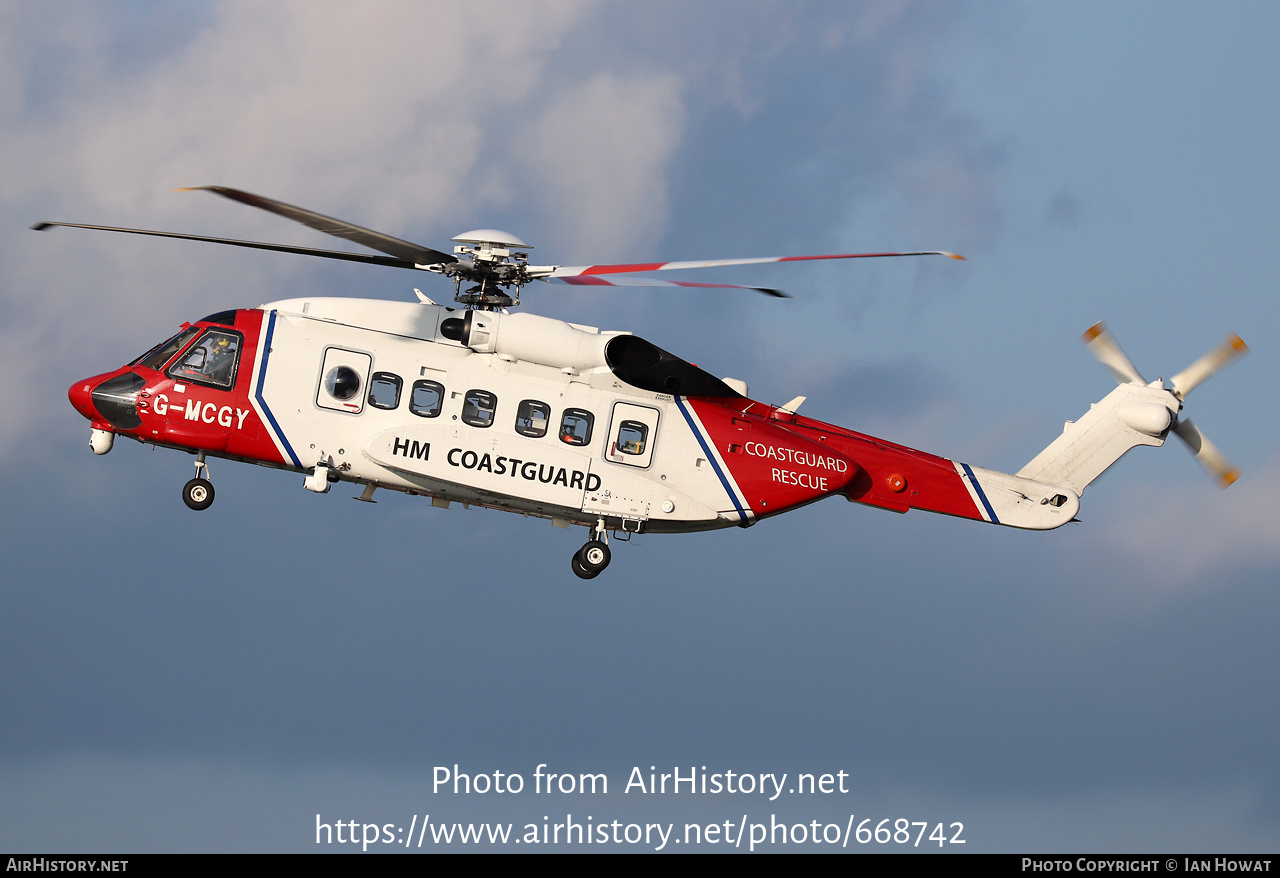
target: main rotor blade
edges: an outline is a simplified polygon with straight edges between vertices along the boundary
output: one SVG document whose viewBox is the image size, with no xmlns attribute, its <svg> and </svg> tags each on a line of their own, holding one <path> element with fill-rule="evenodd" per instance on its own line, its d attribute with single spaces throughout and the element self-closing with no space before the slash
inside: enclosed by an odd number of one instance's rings
<svg viewBox="0 0 1280 878">
<path fill-rule="evenodd" d="M 595 276 L 547 277 L 543 280 L 578 286 L 617 286 L 640 287 L 683 287 L 751 290 L 775 297 L 790 298 L 788 294 L 777 289 L 730 284 L 667 281 L 652 279 L 624 278 L 606 278 Z"/>
<path fill-rule="evenodd" d="M 1190 419 L 1179 419 L 1173 429 L 1185 443 L 1202 466 L 1218 483 L 1224 489 L 1239 479 L 1240 471 L 1231 465 L 1219 449 L 1198 430 Z"/>
<path fill-rule="evenodd" d="M 177 191 L 209 191 L 235 201 L 275 213 L 325 233 L 349 240 L 367 247 L 416 264 L 451 263 L 457 261 L 455 257 L 430 248 L 358 226 L 354 224 L 281 202 L 228 187 L 207 186 L 203 187 L 190 187 Z"/>
<path fill-rule="evenodd" d="M 1147 383 L 1128 358 L 1102 322 L 1098 322 L 1084 333 L 1081 339 L 1089 348 L 1097 360 L 1110 370 L 1119 383 Z"/>
<path fill-rule="evenodd" d="M 644 272 L 653 271 L 707 268 L 796 261 L 935 255 L 940 255 L 963 261 L 963 256 L 945 251 L 911 251 L 907 252 L 892 252 L 751 258 L 655 263 L 577 266 L 550 266 L 545 269 L 530 267 L 530 273 L 540 277 L 562 277 Z"/>
<path fill-rule="evenodd" d="M 1250 350 L 1237 334 L 1230 334 L 1225 341 L 1204 355 L 1185 369 L 1172 377 L 1171 381 L 1174 395 L 1181 400 L 1196 387 L 1238 358 Z"/>
<path fill-rule="evenodd" d="M 419 267 L 412 261 L 385 256 L 318 249 L 276 244 L 138 229 L 57 222 L 42 222 L 31 226 L 33 230 L 41 231 L 53 227 L 63 227 L 99 230 L 224 244 L 234 246 L 314 256 L 370 264 L 409 269 L 413 269 Z"/>
</svg>

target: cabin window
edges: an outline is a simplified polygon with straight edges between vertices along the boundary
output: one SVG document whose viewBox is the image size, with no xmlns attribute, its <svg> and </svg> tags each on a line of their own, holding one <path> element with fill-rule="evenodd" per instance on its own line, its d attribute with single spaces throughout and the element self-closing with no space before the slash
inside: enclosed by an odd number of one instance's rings
<svg viewBox="0 0 1280 878">
<path fill-rule="evenodd" d="M 616 448 L 618 452 L 630 455 L 642 455 L 647 445 L 648 431 L 648 426 L 637 421 L 625 420 L 621 422 Z"/>
<path fill-rule="evenodd" d="M 410 401 L 410 412 L 421 417 L 432 418 L 437 417 L 441 412 L 445 389 L 441 384 L 431 381 L 420 380 L 413 383 Z"/>
<path fill-rule="evenodd" d="M 562 420 L 559 435 L 560 440 L 567 444 L 577 446 L 586 446 L 590 440 L 594 418 L 591 413 L 580 409 L 570 408 L 565 410 Z"/>
<path fill-rule="evenodd" d="M 611 462 L 639 468 L 646 468 L 651 465 L 660 415 L 658 410 L 645 406 L 636 405 L 619 401 L 614 404 L 604 457 Z M 731 454 L 735 446 L 730 445 L 729 450 Z"/>
<path fill-rule="evenodd" d="M 180 360 L 176 362 L 166 373 L 171 378 L 188 381 L 217 388 L 228 389 L 234 384 L 241 338 L 239 333 L 221 330 L 209 330 L 202 335 Z"/>
<path fill-rule="evenodd" d="M 370 405 L 382 409 L 393 410 L 397 408 L 402 387 L 402 379 L 397 375 L 387 372 L 375 372 L 371 378 L 369 396 Z"/>
<path fill-rule="evenodd" d="M 551 408 L 548 404 L 533 400 L 522 400 L 519 405 L 517 412 L 515 426 L 516 432 L 521 435 L 533 438 L 540 438 L 545 436 L 548 430 Z"/>
<path fill-rule="evenodd" d="M 462 415 L 463 422 L 473 427 L 486 428 L 492 426 L 496 409 L 496 395 L 490 392 L 482 390 L 470 390 L 465 394 Z"/>
</svg>

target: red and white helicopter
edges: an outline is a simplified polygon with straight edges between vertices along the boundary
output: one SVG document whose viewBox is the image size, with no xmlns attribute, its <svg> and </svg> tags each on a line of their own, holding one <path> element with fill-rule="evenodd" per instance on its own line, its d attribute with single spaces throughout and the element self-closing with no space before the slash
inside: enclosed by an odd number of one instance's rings
<svg viewBox="0 0 1280 878">
<path fill-rule="evenodd" d="M 92 423 L 90 446 L 96 455 L 109 452 L 116 435 L 195 454 L 196 476 L 183 487 L 183 499 L 192 510 L 205 510 L 215 499 L 206 458 L 218 457 L 306 473 L 305 488 L 323 494 L 340 480 L 361 484 L 367 502 L 379 488 L 429 496 L 436 507 L 458 502 L 544 517 L 557 526 L 585 525 L 592 536 L 571 558 L 575 574 L 590 580 L 610 563 L 610 538 L 744 526 L 832 495 L 898 512 L 919 509 L 1019 528 L 1048 530 L 1073 520 L 1085 488 L 1128 450 L 1139 445 L 1161 446 L 1173 430 L 1224 487 L 1239 474 L 1182 413 L 1186 394 L 1248 349 L 1235 334 L 1170 380 L 1145 381 L 1100 322 L 1083 339 L 1120 384 L 1016 474 L 1001 473 L 902 446 L 800 415 L 801 396 L 779 407 L 754 401 L 740 379 L 720 379 L 636 336 L 512 311 L 524 286 L 537 279 L 571 284 L 737 288 L 784 296 L 771 289 L 619 277 L 633 273 L 802 260 L 956 254 L 932 251 L 566 267 L 529 265 L 527 245 L 509 233 L 485 229 L 458 235 L 451 255 L 273 200 L 225 187 L 199 187 L 379 251 L 374 255 L 106 226 L 45 222 L 34 229 L 68 226 L 211 242 L 433 272 L 454 280 L 459 308 L 438 305 L 417 290 L 419 302 L 303 297 L 210 314 L 124 366 L 72 384 L 69 401 Z"/>
</svg>

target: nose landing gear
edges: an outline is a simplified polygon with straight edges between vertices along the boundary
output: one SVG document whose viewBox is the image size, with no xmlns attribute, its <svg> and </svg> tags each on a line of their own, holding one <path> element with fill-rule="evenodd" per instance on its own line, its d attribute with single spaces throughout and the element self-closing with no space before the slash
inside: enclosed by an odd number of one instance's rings
<svg viewBox="0 0 1280 878">
<path fill-rule="evenodd" d="M 599 520 L 595 528 L 593 538 L 581 547 L 574 555 L 571 561 L 571 567 L 576 575 L 584 580 L 592 579 L 600 574 L 609 565 L 611 558 L 611 554 L 608 544 L 608 539 L 603 520 Z"/>
<path fill-rule="evenodd" d="M 199 452 L 195 462 L 196 476 L 184 485 L 182 493 L 184 503 L 192 510 L 201 511 L 207 509 L 213 502 L 215 494 L 212 483 L 208 478 L 209 470 L 205 460 L 205 452 Z"/>
</svg>

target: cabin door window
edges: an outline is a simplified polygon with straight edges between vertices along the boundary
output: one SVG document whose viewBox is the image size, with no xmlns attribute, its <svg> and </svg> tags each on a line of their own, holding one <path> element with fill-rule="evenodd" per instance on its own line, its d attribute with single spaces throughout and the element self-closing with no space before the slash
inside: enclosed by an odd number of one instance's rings
<svg viewBox="0 0 1280 878">
<path fill-rule="evenodd" d="M 325 349 L 315 403 L 321 408 L 357 414 L 363 410 L 372 358 L 369 354 L 333 347 Z"/>
<path fill-rule="evenodd" d="M 611 422 L 609 441 L 605 451 L 606 458 L 613 462 L 642 468 L 650 466 L 659 418 L 658 410 L 648 407 L 619 402 L 614 405 Z"/>
</svg>

